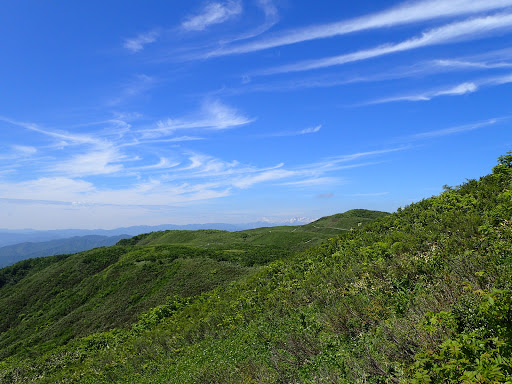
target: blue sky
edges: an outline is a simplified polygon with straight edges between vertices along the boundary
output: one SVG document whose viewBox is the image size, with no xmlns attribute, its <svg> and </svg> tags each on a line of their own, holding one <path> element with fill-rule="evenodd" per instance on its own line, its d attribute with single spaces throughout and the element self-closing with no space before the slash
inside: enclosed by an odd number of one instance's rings
<svg viewBox="0 0 512 384">
<path fill-rule="evenodd" d="M 356 208 L 391 211 L 441 192 L 443 184 L 456 185 L 489 173 L 497 157 L 512 149 L 512 0 L 336 1 L 250 0 L 182 1 L 50 1 L 22 0 L 3 3 L 0 23 L 0 228 L 112 228 L 121 226 L 220 222 L 241 223 L 257 221 L 284 222 L 298 218 L 312 219 Z"/>
</svg>

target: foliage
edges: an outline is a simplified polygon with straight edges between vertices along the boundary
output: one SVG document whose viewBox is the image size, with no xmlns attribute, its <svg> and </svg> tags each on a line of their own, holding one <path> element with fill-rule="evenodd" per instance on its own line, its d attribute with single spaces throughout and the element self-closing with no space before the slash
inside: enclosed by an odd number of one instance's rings
<svg viewBox="0 0 512 384">
<path fill-rule="evenodd" d="M 457 326 L 465 320 L 458 318 L 452 313 L 429 314 L 426 325 L 432 333 L 433 328 L 442 326 L 444 322 L 448 322 L 454 337 L 446 339 L 435 351 L 429 351 L 419 354 L 411 368 L 413 375 L 410 384 L 429 383 L 443 383 L 448 380 L 464 383 L 483 383 L 512 382 L 512 292 L 500 290 L 496 290 L 484 295 L 476 312 L 475 327 L 457 334 Z M 478 295 L 484 291 L 476 291 Z M 468 315 L 464 313 L 459 315 Z"/>
<path fill-rule="evenodd" d="M 21 346 L 2 347 L 3 360 L 0 364 L 0 381 L 18 383 L 34 381 L 46 382 L 117 383 L 332 383 L 508 382 L 511 374 L 512 206 L 512 157 L 501 157 L 492 174 L 445 190 L 440 196 L 424 200 L 330 238 L 311 248 L 292 255 L 294 236 L 319 233 L 306 226 L 294 230 L 263 229 L 232 235 L 217 231 L 177 233 L 172 231 L 139 237 L 136 244 L 112 247 L 117 256 L 84 254 L 67 258 L 0 290 L 0 299 L 21 297 L 22 288 L 56 268 L 62 274 L 78 262 L 89 260 L 92 275 L 68 282 L 80 285 L 71 297 L 97 298 L 83 301 L 82 315 L 91 311 L 99 320 L 99 326 L 83 333 L 70 333 L 67 340 L 43 333 L 36 338 L 28 331 L 23 335 L 28 341 Z M 124 293 L 133 285 L 142 296 L 133 297 L 134 302 L 144 302 L 146 306 L 121 327 L 108 322 L 102 314 L 118 301 L 126 304 Z M 262 247 L 270 253 L 273 247 L 287 251 L 266 264 L 265 257 L 256 259 L 261 265 L 246 263 L 243 256 Z M 10 318 L 16 329 L 24 322 L 23 307 L 17 306 Z M 51 303 L 47 310 L 60 304 L 43 288 L 43 296 L 34 295 Z M 224 277 L 221 266 L 238 267 Z M 45 321 L 60 317 L 53 312 Z M 154 301 L 146 299 L 158 291 Z M 28 308 L 38 308 L 35 300 Z M 177 288 L 160 290 L 164 286 Z"/>
</svg>

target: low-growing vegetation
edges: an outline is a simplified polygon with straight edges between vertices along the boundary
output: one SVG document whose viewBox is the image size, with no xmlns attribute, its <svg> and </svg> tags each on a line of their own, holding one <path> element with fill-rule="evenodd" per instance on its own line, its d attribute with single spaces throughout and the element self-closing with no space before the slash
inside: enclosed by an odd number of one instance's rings
<svg viewBox="0 0 512 384">
<path fill-rule="evenodd" d="M 288 245 L 294 235 L 320 228 L 283 229 L 283 243 L 267 244 L 275 229 L 266 229 L 231 240 L 229 248 L 219 243 L 220 232 L 205 233 L 203 239 L 192 232 L 183 237 L 173 231 L 139 236 L 117 246 L 66 257 L 21 273 L 4 273 L 6 283 L 0 290 L 1 323 L 0 328 L 0 380 L 7 383 L 261 383 L 512 383 L 512 153 L 500 157 L 491 174 L 456 187 L 446 187 L 444 193 L 368 222 L 332 237 L 309 249 L 295 249 Z M 341 226 L 323 225 L 332 232 Z M 256 249 L 266 250 L 260 258 Z M 70 305 L 74 310 L 62 315 Z"/>
</svg>

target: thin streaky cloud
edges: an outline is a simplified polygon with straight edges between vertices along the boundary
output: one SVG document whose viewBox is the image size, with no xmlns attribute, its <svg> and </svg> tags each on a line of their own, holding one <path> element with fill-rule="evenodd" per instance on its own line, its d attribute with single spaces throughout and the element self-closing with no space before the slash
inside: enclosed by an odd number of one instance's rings
<svg viewBox="0 0 512 384">
<path fill-rule="evenodd" d="M 368 102 L 361 104 L 361 106 L 367 105 L 380 104 L 403 101 L 429 101 L 436 97 L 443 96 L 457 96 L 464 95 L 470 93 L 476 92 L 479 88 L 477 84 L 473 82 L 466 82 L 455 86 L 450 87 L 446 89 L 425 92 L 417 94 L 411 94 L 380 99 Z"/>
<path fill-rule="evenodd" d="M 4 150 L 0 155 L 0 160 L 5 161 L 11 161 L 15 160 L 17 163 L 18 166 L 20 162 L 29 161 L 34 161 L 34 155 L 36 155 L 38 151 L 36 147 L 21 145 L 11 145 L 9 149 Z M 13 167 L 13 165 L 9 165 L 9 167 Z"/>
<path fill-rule="evenodd" d="M 226 2 L 211 2 L 205 5 L 203 9 L 198 14 L 191 16 L 181 24 L 182 29 L 186 31 L 202 31 L 213 25 L 222 23 L 242 13 L 242 4 L 238 1 L 228 1 Z"/>
<path fill-rule="evenodd" d="M 506 13 L 495 15 L 476 18 L 450 24 L 424 32 L 421 36 L 412 38 L 395 44 L 388 44 L 369 49 L 357 51 L 352 53 L 312 60 L 303 61 L 298 63 L 271 68 L 260 72 L 255 73 L 255 75 L 269 75 L 292 72 L 298 72 L 331 67 L 373 58 L 394 53 L 401 52 L 428 46 L 451 43 L 457 41 L 467 40 L 476 38 L 480 39 L 494 32 L 504 31 L 512 29 L 512 13 Z"/>
<path fill-rule="evenodd" d="M 174 168 L 180 165 L 180 162 L 172 162 L 168 159 L 164 157 L 161 157 L 158 163 L 150 165 L 144 166 L 134 167 L 129 170 L 135 171 L 146 170 L 152 170 L 167 169 Z"/>
<path fill-rule="evenodd" d="M 350 164 L 346 164 L 357 160 L 361 160 L 368 157 L 374 157 L 408 150 L 414 147 L 408 144 L 409 145 L 403 145 L 396 147 L 386 148 L 378 150 L 363 152 L 358 152 L 350 154 L 330 157 L 323 160 L 300 167 L 296 170 L 302 170 L 306 171 L 310 170 L 314 170 L 315 174 L 321 174 L 328 172 L 363 167 L 374 165 L 380 162 L 363 162 Z"/>
<path fill-rule="evenodd" d="M 76 154 L 69 159 L 56 164 L 52 171 L 53 171 L 59 174 L 64 174 L 69 176 L 80 177 L 95 175 L 101 175 L 114 174 L 120 172 L 124 168 L 122 163 L 125 158 L 116 148 L 107 148 L 103 149 L 95 149 L 89 152 Z"/>
<path fill-rule="evenodd" d="M 339 156 L 328 158 L 326 164 L 347 162 L 355 160 L 362 158 L 380 155 L 385 154 L 402 151 L 411 148 L 408 146 L 402 146 L 400 147 L 388 148 L 380 150 L 353 153 L 353 154 Z"/>
<path fill-rule="evenodd" d="M 404 3 L 396 7 L 380 12 L 353 19 L 288 31 L 276 37 L 232 47 L 223 48 L 209 53 L 205 56 L 212 57 L 252 52 L 319 39 L 327 38 L 372 29 L 396 26 L 435 19 L 467 15 L 482 12 L 503 9 L 512 5 L 512 0 L 489 0 L 485 1 L 463 0 L 430 0 L 411 3 Z"/>
<path fill-rule="evenodd" d="M 512 83 L 512 74 L 507 74 L 507 75 L 495 77 L 488 78 L 482 81 L 482 85 L 502 85 Z"/>
<path fill-rule="evenodd" d="M 506 84 L 512 83 L 512 74 L 493 77 L 483 78 L 469 82 L 462 83 L 458 85 L 449 87 L 450 88 L 439 90 L 433 90 L 416 94 L 403 95 L 379 99 L 359 104 L 358 106 L 404 101 L 429 101 L 436 97 L 443 96 L 459 96 L 475 92 L 484 87 L 498 86 Z"/>
<path fill-rule="evenodd" d="M 299 187 L 322 186 L 336 184 L 340 183 L 341 180 L 339 178 L 331 177 L 315 177 L 313 178 L 309 178 L 302 180 L 281 183 L 278 185 L 289 186 Z"/>
<path fill-rule="evenodd" d="M 491 69 L 508 68 L 512 67 L 512 63 L 506 62 L 489 63 L 485 62 L 477 62 L 471 61 L 455 60 L 445 59 L 443 60 L 437 60 L 430 62 L 434 65 L 438 66 L 442 68 L 471 69 Z"/>
<path fill-rule="evenodd" d="M 322 127 L 322 125 L 317 125 L 317 126 L 309 128 L 304 129 L 299 132 L 300 135 L 315 133 L 319 132 Z"/>
<path fill-rule="evenodd" d="M 233 180 L 233 186 L 234 186 L 240 189 L 246 189 L 256 184 L 271 181 L 275 181 L 280 180 L 286 178 L 290 178 L 299 174 L 295 171 L 291 171 L 282 169 L 278 169 L 260 173 L 256 175 L 243 177 L 237 180 Z"/>
<path fill-rule="evenodd" d="M 496 124 L 510 118 L 506 117 L 502 117 L 498 118 L 494 118 L 481 122 L 470 124 L 453 127 L 444 129 L 420 133 L 405 137 L 410 140 L 420 140 L 446 136 L 459 133 L 467 132 L 496 125 Z"/>
<path fill-rule="evenodd" d="M 155 30 L 143 33 L 142 33 L 135 37 L 136 38 L 126 39 L 123 44 L 123 47 L 130 51 L 132 53 L 136 53 L 144 49 L 146 45 L 150 44 L 155 42 L 159 36 L 159 32 Z"/>
<path fill-rule="evenodd" d="M 230 39 L 224 40 L 220 42 L 223 45 L 231 44 L 237 41 L 240 41 L 250 39 L 260 35 L 267 31 L 279 22 L 279 14 L 277 8 L 272 0 L 258 0 L 257 3 L 258 7 L 264 12 L 265 18 L 264 22 L 259 26 L 250 31 L 244 33 Z"/>
<path fill-rule="evenodd" d="M 212 101 L 208 101 L 204 103 L 201 110 L 196 116 L 188 118 L 171 118 L 157 122 L 156 128 L 150 128 L 140 131 L 144 138 L 152 138 L 172 134 L 178 130 L 197 129 L 203 129 L 222 130 L 248 124 L 254 121 L 255 119 L 244 116 L 234 108 L 224 104 L 217 100 Z"/>
<path fill-rule="evenodd" d="M 13 145 L 12 147 L 15 151 L 17 153 L 22 156 L 30 156 L 36 153 L 37 153 L 37 148 L 31 146 L 19 145 Z"/>
<path fill-rule="evenodd" d="M 69 145 L 69 143 L 76 144 L 88 144 L 101 145 L 105 144 L 104 142 L 91 136 L 87 135 L 82 135 L 72 134 L 62 131 L 52 131 L 41 128 L 36 124 L 23 122 L 18 121 L 1 116 L 0 115 L 0 120 L 16 126 L 20 127 L 51 137 L 62 140 L 59 144 L 62 145 Z"/>
<path fill-rule="evenodd" d="M 119 144 L 119 147 L 125 147 L 136 146 L 146 144 L 169 143 L 178 142 L 195 141 L 204 140 L 206 139 L 202 137 L 188 136 L 178 136 L 178 137 L 158 139 L 148 140 L 138 140 L 121 144 Z"/>
<path fill-rule="evenodd" d="M 262 137 L 280 137 L 295 136 L 306 135 L 316 133 L 320 131 L 322 127 L 322 125 L 321 124 L 316 126 L 307 128 L 297 131 L 286 131 L 270 134 Z"/>
<path fill-rule="evenodd" d="M 363 74 L 341 77 L 337 74 L 332 74 L 301 76 L 292 80 L 255 83 L 248 83 L 236 88 L 222 89 L 213 94 L 222 95 L 234 95 L 259 92 L 288 92 L 302 89 L 317 88 L 329 88 L 358 83 L 365 83 L 387 81 L 414 77 L 435 75 L 437 74 L 458 71 L 496 70 L 512 68 L 512 49 L 489 51 L 484 54 L 471 56 L 450 58 L 442 58 L 422 61 L 409 65 L 399 66 L 387 71 L 383 70 L 378 73 Z"/>
</svg>

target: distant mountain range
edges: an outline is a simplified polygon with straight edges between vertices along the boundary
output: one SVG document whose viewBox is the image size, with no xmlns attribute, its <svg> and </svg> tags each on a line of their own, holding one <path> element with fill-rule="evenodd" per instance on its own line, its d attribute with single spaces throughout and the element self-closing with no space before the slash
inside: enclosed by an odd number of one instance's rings
<svg viewBox="0 0 512 384">
<path fill-rule="evenodd" d="M 84 236 L 76 236 L 64 239 L 59 239 L 41 242 L 27 242 L 5 246 L 0 248 L 0 268 L 8 266 L 25 259 L 39 257 L 56 255 L 61 254 L 72 254 L 88 250 L 99 247 L 110 246 L 116 244 L 119 240 L 132 237 L 124 234 L 125 235 L 109 236 L 90 235 Z"/>
<path fill-rule="evenodd" d="M 91 230 L 83 229 L 41 230 L 27 229 L 13 230 L 0 228 L 0 247 L 27 242 L 40 242 L 67 238 L 79 236 L 89 236 L 93 235 L 109 237 L 123 235 L 133 236 L 144 233 L 168 230 L 187 230 L 214 229 L 232 231 L 237 231 L 265 227 L 281 225 L 292 225 L 307 224 L 313 220 L 302 218 L 295 218 L 285 222 L 276 222 L 264 221 L 241 224 L 211 223 L 201 224 L 192 224 L 182 225 L 166 224 L 154 226 L 148 226 L 144 225 L 138 226 L 123 227 L 114 229 L 95 229 Z"/>
<path fill-rule="evenodd" d="M 0 229 L 0 268 L 6 267 L 24 259 L 62 254 L 70 254 L 84 251 L 103 246 L 110 246 L 116 244 L 119 240 L 145 233 L 156 232 L 168 230 L 189 230 L 212 229 L 223 230 L 232 232 L 263 227 L 282 225 L 290 225 L 307 224 L 312 220 L 305 218 L 295 218 L 283 223 L 278 223 L 266 221 L 242 224 L 215 223 L 179 225 L 167 224 L 155 226 L 137 226 L 125 227 L 107 230 L 103 229 L 88 230 L 80 229 L 46 230 L 23 229 L 19 230 Z"/>
</svg>

